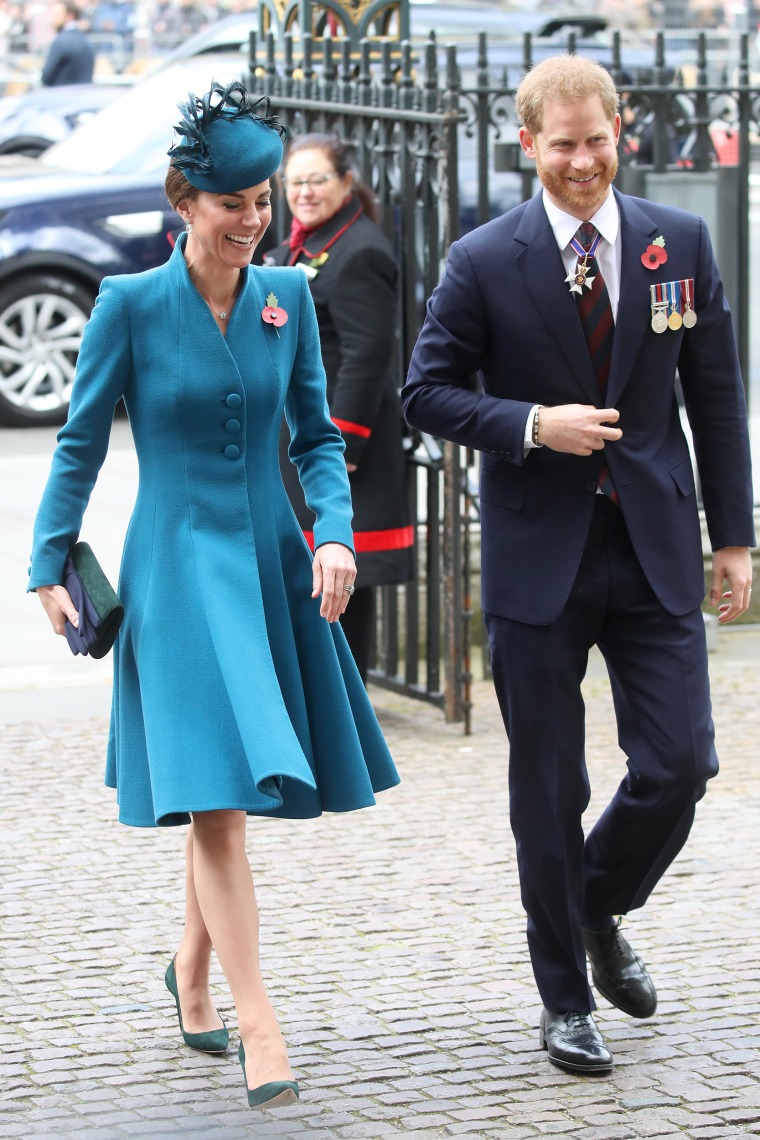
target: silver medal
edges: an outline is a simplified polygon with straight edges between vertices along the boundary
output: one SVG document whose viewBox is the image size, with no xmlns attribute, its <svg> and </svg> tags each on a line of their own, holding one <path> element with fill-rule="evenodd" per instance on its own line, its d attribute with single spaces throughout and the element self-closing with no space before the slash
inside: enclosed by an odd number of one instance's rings
<svg viewBox="0 0 760 1140">
<path fill-rule="evenodd" d="M 662 309 L 658 309 L 653 313 L 651 321 L 651 326 L 654 332 L 658 334 L 664 333 L 668 328 L 668 318 L 666 314 Z"/>
<path fill-rule="evenodd" d="M 691 292 L 693 284 L 693 279 L 687 279 L 683 282 L 685 297 L 685 309 L 682 317 L 684 328 L 691 329 L 697 324 L 697 316 L 691 305 Z"/>
</svg>

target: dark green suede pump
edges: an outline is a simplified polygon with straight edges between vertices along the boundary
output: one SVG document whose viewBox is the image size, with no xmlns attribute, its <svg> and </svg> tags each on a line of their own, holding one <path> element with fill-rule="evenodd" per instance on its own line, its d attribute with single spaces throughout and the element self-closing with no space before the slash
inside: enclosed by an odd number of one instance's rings
<svg viewBox="0 0 760 1140">
<path fill-rule="evenodd" d="M 173 959 L 166 970 L 165 977 L 165 984 L 175 999 L 180 1029 L 185 1043 L 190 1047 L 200 1051 L 215 1054 L 225 1053 L 229 1045 L 229 1032 L 224 1023 L 222 1029 L 198 1033 L 188 1033 L 184 1030 L 178 992 L 175 968 L 175 960 Z"/>
<path fill-rule="evenodd" d="M 299 1099 L 299 1089 L 296 1081 L 277 1081 L 269 1082 L 252 1089 L 248 1088 L 245 1070 L 245 1053 L 242 1041 L 239 1046 L 238 1054 L 244 1077 L 249 1107 L 256 1107 L 264 1110 L 268 1108 L 292 1104 Z"/>
</svg>

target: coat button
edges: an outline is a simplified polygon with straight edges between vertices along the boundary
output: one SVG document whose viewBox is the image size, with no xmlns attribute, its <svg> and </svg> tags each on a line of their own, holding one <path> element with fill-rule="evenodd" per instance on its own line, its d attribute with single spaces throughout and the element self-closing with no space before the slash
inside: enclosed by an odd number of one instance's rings
<svg viewBox="0 0 760 1140">
<path fill-rule="evenodd" d="M 229 444 L 224 448 L 224 453 L 227 458 L 231 460 L 237 459 L 240 454 L 240 449 L 237 445 L 233 444 Z"/>
<path fill-rule="evenodd" d="M 241 425 L 239 420 L 231 418 L 225 422 L 225 427 L 228 433 L 234 433 L 240 431 Z"/>
<path fill-rule="evenodd" d="M 241 396 L 237 393 L 232 393 L 227 396 L 225 403 L 230 408 L 235 408 L 240 407 L 242 400 Z"/>
<path fill-rule="evenodd" d="M 586 491 L 595 493 L 597 488 L 597 484 L 595 481 L 589 480 L 585 482 L 584 487 Z"/>
</svg>

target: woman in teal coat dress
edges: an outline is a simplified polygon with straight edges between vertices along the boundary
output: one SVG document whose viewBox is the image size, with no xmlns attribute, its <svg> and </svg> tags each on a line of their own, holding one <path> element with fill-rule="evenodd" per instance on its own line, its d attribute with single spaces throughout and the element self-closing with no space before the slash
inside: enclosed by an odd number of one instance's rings
<svg viewBox="0 0 760 1140">
<path fill-rule="evenodd" d="M 282 146 L 276 123 L 256 115 L 247 93 L 237 84 L 186 104 L 167 179 L 167 196 L 187 225 L 167 265 L 142 274 L 105 279 L 83 339 L 68 423 L 61 433 L 35 526 L 29 588 L 36 589 L 57 633 L 79 618 L 63 585 L 63 566 L 107 450 L 114 406 L 124 398 L 139 460 L 139 489 L 124 548 L 119 590 L 126 612 L 114 653 L 114 693 L 105 783 L 117 790 L 120 821 L 146 827 L 188 823 L 186 921 L 181 945 L 166 974 L 186 1044 L 209 1051 L 225 1051 L 229 1037 L 212 1003 L 208 982 L 211 947 L 215 949 L 236 1003 L 241 1039 L 239 1054 L 251 1104 L 285 1103 L 298 1095 L 277 1021 L 261 982 L 258 954 L 258 914 L 245 849 L 246 815 L 308 817 L 372 805 L 374 794 L 399 780 L 337 620 L 350 600 L 355 576 L 349 490 L 341 438 L 328 413 L 315 315 L 305 276 L 296 269 L 251 267 L 253 253 L 271 218 L 269 179 L 281 162 Z M 316 518 L 314 562 L 284 492 L 278 464 L 278 435 L 283 409 L 292 429 L 291 457 Z"/>
</svg>

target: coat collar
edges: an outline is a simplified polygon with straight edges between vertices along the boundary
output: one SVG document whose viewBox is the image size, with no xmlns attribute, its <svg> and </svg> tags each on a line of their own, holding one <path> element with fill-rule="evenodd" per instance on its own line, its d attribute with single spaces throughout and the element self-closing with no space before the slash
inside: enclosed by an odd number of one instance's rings
<svg viewBox="0 0 760 1140">
<path fill-rule="evenodd" d="M 515 241 L 521 246 L 516 255 L 517 266 L 527 289 L 560 351 L 588 397 L 596 404 L 599 399 L 599 391 L 576 309 L 576 301 L 567 288 L 561 255 L 543 203 L 543 194 L 541 190 L 527 204 L 515 232 Z M 626 197 L 613 188 L 621 219 L 621 286 L 607 399 L 610 404 L 618 397 L 628 379 L 648 324 L 650 308 L 644 270 L 640 260 L 644 247 L 641 237 L 649 238 L 656 233 L 658 226 L 639 201 Z"/>
<path fill-rule="evenodd" d="M 289 251 L 291 263 L 297 257 L 305 257 L 311 259 L 318 257 L 330 246 L 342 237 L 343 233 L 353 225 L 363 213 L 363 207 L 356 195 L 351 195 L 347 202 L 330 218 L 326 220 L 324 224 L 313 231 L 298 250 Z"/>
<path fill-rule="evenodd" d="M 176 284 L 181 285 L 197 302 L 204 312 L 207 312 L 215 327 L 217 327 L 212 315 L 206 303 L 200 294 L 193 281 L 184 256 L 184 250 L 188 235 L 182 232 L 177 239 L 171 256 L 168 263 L 169 270 L 175 280 Z M 241 277 L 240 286 L 233 310 L 233 320 L 235 310 L 250 290 L 250 265 L 240 269 Z"/>
<path fill-rule="evenodd" d="M 177 307 L 178 359 L 202 359 L 204 368 L 226 383 L 240 384 L 240 375 L 230 344 L 235 338 L 240 321 L 246 327 L 245 309 L 254 297 L 251 285 L 251 275 L 249 266 L 241 270 L 241 285 L 228 324 L 226 337 L 222 335 L 210 310 L 192 280 L 184 256 L 184 251 L 187 235 L 181 233 L 166 267 L 170 275 L 172 301 Z"/>
</svg>

